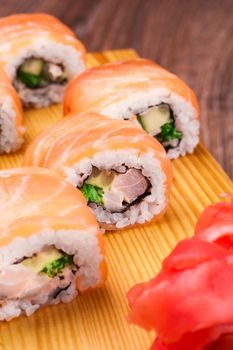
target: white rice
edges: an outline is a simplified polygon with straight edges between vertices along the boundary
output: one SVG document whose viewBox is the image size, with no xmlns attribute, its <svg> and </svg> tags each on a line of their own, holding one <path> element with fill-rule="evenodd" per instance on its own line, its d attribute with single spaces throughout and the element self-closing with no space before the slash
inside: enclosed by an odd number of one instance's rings
<svg viewBox="0 0 233 350">
<path fill-rule="evenodd" d="M 106 105 L 100 112 L 102 114 L 110 117 L 114 119 L 130 119 L 132 115 L 140 113 L 147 110 L 149 107 L 165 103 L 171 107 L 175 117 L 175 124 L 178 130 L 183 133 L 182 140 L 176 148 L 168 150 L 168 158 L 173 159 L 180 157 L 178 156 L 183 156 L 187 153 L 192 153 L 199 141 L 199 135 L 200 123 L 196 116 L 196 112 L 192 105 L 175 93 L 171 93 L 168 89 L 162 88 L 160 89 L 152 89 L 149 93 L 145 92 L 130 94 L 124 99 L 120 99 L 119 103 Z"/>
<path fill-rule="evenodd" d="M 4 269 L 19 261 L 24 257 L 30 257 L 49 246 L 53 246 L 73 256 L 74 263 L 80 267 L 74 274 L 66 268 L 69 273 L 69 288 L 63 291 L 55 298 L 49 295 L 39 293 L 23 299 L 8 299 L 0 306 L 0 320 L 9 320 L 22 314 L 30 315 L 43 305 L 56 304 L 60 302 L 68 302 L 74 298 L 79 293 L 76 289 L 76 280 L 79 279 L 79 291 L 83 291 L 91 287 L 98 285 L 101 281 L 99 265 L 103 258 L 100 251 L 97 238 L 95 234 L 94 230 L 90 229 L 84 232 L 80 231 L 66 230 L 47 230 L 39 234 L 35 234 L 28 238 L 20 237 L 15 238 L 10 244 L 0 249 L 0 274 L 4 274 Z M 54 277 L 51 281 L 57 287 L 62 286 L 62 280 L 58 282 L 58 277 Z M 14 266 L 16 269 L 20 264 Z"/>
<path fill-rule="evenodd" d="M 60 103 L 63 97 L 64 93 L 65 85 L 57 84 L 50 84 L 42 88 L 32 89 L 26 87 L 23 83 L 19 81 L 15 81 L 14 86 L 18 93 L 19 97 L 23 103 L 24 107 L 30 107 L 30 106 L 38 108 L 42 107 L 46 107 L 50 105 L 51 104 L 55 104 Z"/>
<path fill-rule="evenodd" d="M 23 48 L 19 54 L 15 57 L 10 58 L 5 68 L 6 72 L 14 84 L 24 105 L 24 106 L 45 107 L 53 103 L 58 103 L 62 101 L 64 90 L 64 85 L 52 84 L 48 87 L 36 89 L 31 89 L 27 88 L 22 84 L 15 83 L 16 79 L 16 72 L 18 68 L 27 58 L 34 57 L 42 58 L 46 61 L 64 65 L 67 76 L 69 81 L 85 69 L 85 64 L 79 52 L 74 47 L 57 43 L 46 39 L 37 39 L 30 46 Z"/>
<path fill-rule="evenodd" d="M 10 96 L 6 98 L 5 98 L 4 102 L 0 105 L 0 154 L 3 153 L 8 153 L 13 152 L 20 148 L 23 142 L 22 138 L 18 138 L 18 132 L 16 124 L 16 113 L 14 109 L 11 97 Z M 24 132 L 24 128 L 22 126 L 22 132 Z"/>
<path fill-rule="evenodd" d="M 115 151 L 105 151 L 96 153 L 92 159 L 84 158 L 71 168 L 66 168 L 65 172 L 67 176 L 67 180 L 72 183 L 76 187 L 81 187 L 86 178 L 92 173 L 92 167 L 95 167 L 101 170 L 108 170 L 112 169 L 116 170 L 123 164 L 131 168 L 141 169 L 142 173 L 151 182 L 151 189 L 149 194 L 145 197 L 140 202 L 130 206 L 128 209 L 121 213 L 112 213 L 108 211 L 101 206 L 96 206 L 91 208 L 98 221 L 105 224 L 112 225 L 116 225 L 117 228 L 121 228 L 138 223 L 142 224 L 151 220 L 156 215 L 163 211 L 167 203 L 165 195 L 165 184 L 166 178 L 161 168 L 160 160 L 154 158 L 152 153 L 140 154 L 137 150 L 129 149 L 123 149 Z"/>
</svg>

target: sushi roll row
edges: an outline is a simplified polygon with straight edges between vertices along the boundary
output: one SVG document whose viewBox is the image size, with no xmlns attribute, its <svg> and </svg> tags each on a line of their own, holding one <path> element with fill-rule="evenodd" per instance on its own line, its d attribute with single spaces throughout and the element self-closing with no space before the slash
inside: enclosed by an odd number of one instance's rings
<svg viewBox="0 0 233 350">
<path fill-rule="evenodd" d="M 0 171 L 0 286 L 1 290 L 0 305 L 0 320 L 9 320 L 22 314 L 30 315 L 42 306 L 71 301 L 78 294 L 97 287 L 104 283 L 108 274 L 104 254 L 103 234 L 97 222 L 105 229 L 118 229 L 160 218 L 165 212 L 169 198 L 172 175 L 171 163 L 163 147 L 152 137 L 129 121 L 124 123 L 96 114 L 90 113 L 81 115 L 77 114 L 70 115 L 42 132 L 31 144 L 25 154 L 24 167 Z"/>
<path fill-rule="evenodd" d="M 65 118 L 41 132 L 30 144 L 24 156 L 23 168 L 0 171 L 0 289 L 0 320 L 9 320 L 22 314 L 30 315 L 42 306 L 70 301 L 79 293 L 99 286 L 106 280 L 107 270 L 104 254 L 103 231 L 127 228 L 157 220 L 165 213 L 169 200 L 172 177 L 172 167 L 169 158 L 175 158 L 192 152 L 198 141 L 199 129 L 199 110 L 196 98 L 191 89 L 177 77 L 148 60 L 137 60 L 110 64 L 85 71 L 85 48 L 70 30 L 55 18 L 42 14 L 9 16 L 0 20 L 1 71 L 0 76 L 0 152 L 9 152 L 17 150 L 23 142 L 22 108 L 20 99 L 24 107 L 44 107 L 61 101 L 65 91 L 64 104 Z"/>
<path fill-rule="evenodd" d="M 7 17 L 0 19 L 0 49 L 2 53 L 0 60 L 1 67 L 8 76 L 20 99 L 25 107 L 44 107 L 54 103 L 62 102 L 65 88 L 68 83 L 64 99 L 64 113 L 77 112 L 77 113 L 90 112 L 102 114 L 113 119 L 129 119 L 159 141 L 165 148 L 169 158 L 173 159 L 188 153 L 192 153 L 199 140 L 199 107 L 195 94 L 181 79 L 149 60 L 139 59 L 130 61 L 107 64 L 87 70 L 85 70 L 85 49 L 82 43 L 77 39 L 72 31 L 54 17 L 44 14 L 21 14 Z M 8 152 L 17 149 L 17 142 L 14 147 L 8 148 Z"/>
<path fill-rule="evenodd" d="M 113 120 L 101 115 L 91 113 L 81 115 L 75 114 L 71 115 L 45 130 L 32 142 L 25 154 L 24 167 L 0 171 L 0 286 L 1 290 L 0 305 L 0 320 L 9 320 L 22 314 L 30 315 L 42 306 L 71 301 L 77 294 L 97 287 L 106 281 L 107 270 L 104 254 L 103 234 L 97 222 L 105 229 L 118 229 L 160 218 L 165 212 L 169 198 L 172 174 L 171 164 L 163 147 L 152 137 L 130 122 L 123 123 L 119 120 Z"/>
</svg>

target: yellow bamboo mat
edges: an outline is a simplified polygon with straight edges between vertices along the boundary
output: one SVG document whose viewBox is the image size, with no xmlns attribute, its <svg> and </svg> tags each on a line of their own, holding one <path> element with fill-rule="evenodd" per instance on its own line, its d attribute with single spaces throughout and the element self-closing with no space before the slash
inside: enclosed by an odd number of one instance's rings
<svg viewBox="0 0 233 350">
<path fill-rule="evenodd" d="M 193 234 L 194 225 L 199 215 L 208 204 L 219 201 L 221 192 L 233 193 L 233 187 L 230 180 L 218 164 L 203 146 L 199 145 L 194 154 L 174 161 L 174 177 L 171 200 L 167 213 L 157 224 L 150 224 L 136 229 L 126 230 L 119 233 L 109 233 L 105 236 L 108 266 L 109 266 L 109 277 L 105 287 L 94 292 L 79 297 L 71 303 L 45 308 L 30 317 L 21 317 L 10 322 L 0 324 L 0 349 L 19 350 L 31 350 L 35 349 L 46 350 L 148 350 L 155 334 L 146 332 L 135 326 L 129 326 L 126 321 L 127 309 L 126 291 L 136 283 L 148 280 L 159 270 L 162 259 L 169 253 L 178 240 Z M 46 109 L 38 110 L 27 110 L 25 114 L 27 133 L 27 144 L 39 131 L 62 117 L 62 109 L 57 105 Z M 132 50 L 120 50 L 120 51 L 88 54 L 88 66 L 90 67 L 111 61 L 122 60 L 137 57 L 136 53 Z M 22 159 L 23 151 L 14 155 L 0 156 L 0 168 L 6 168 L 20 166 Z"/>
</svg>

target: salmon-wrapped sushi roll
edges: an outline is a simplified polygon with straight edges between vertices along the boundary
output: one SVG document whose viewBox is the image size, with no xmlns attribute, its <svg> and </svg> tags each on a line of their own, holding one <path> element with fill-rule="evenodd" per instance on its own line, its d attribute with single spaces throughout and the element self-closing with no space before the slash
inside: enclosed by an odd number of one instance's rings
<svg viewBox="0 0 233 350">
<path fill-rule="evenodd" d="M 167 206 L 170 189 L 170 185 L 172 174 L 171 165 L 164 149 L 155 139 L 136 126 L 131 123 L 112 119 L 96 114 L 88 114 L 78 115 L 74 114 L 60 121 L 54 125 L 44 130 L 31 144 L 25 153 L 24 165 L 37 165 L 55 170 L 64 177 L 76 187 L 80 188 L 88 204 L 92 209 L 97 219 L 104 228 L 109 229 L 123 228 L 131 225 L 144 223 L 160 217 L 164 212 Z"/>
<path fill-rule="evenodd" d="M 165 148 L 168 154 L 169 158 L 176 158 L 187 153 L 192 153 L 199 140 L 199 108 L 196 96 L 189 86 L 175 75 L 169 72 L 153 62 L 145 59 L 136 59 L 131 61 L 119 62 L 107 64 L 87 70 L 68 85 L 65 95 L 64 104 L 64 109 L 65 113 L 90 111 L 99 113 L 114 119 L 129 119 L 140 126 L 147 132 L 157 139 Z"/>
<path fill-rule="evenodd" d="M 23 126 L 23 113 L 21 104 L 17 94 L 15 90 L 11 84 L 9 80 L 2 70 L 0 68 L 0 153 L 9 153 L 15 151 L 20 148 L 23 143 L 25 130 Z"/>
<path fill-rule="evenodd" d="M 68 81 L 79 73 L 84 69 L 85 49 L 82 43 L 76 38 L 74 33 L 57 19 L 47 14 L 19 14 L 0 19 L 0 47 L 1 55 L 0 59 L 6 72 L 10 78 L 25 106 L 40 107 L 47 106 L 53 103 L 60 103 L 63 96 L 64 88 Z"/>
<path fill-rule="evenodd" d="M 103 249 L 103 238 L 95 219 L 85 202 L 81 193 L 73 188 L 74 187 L 56 174 L 46 169 L 32 168 L 23 168 L 0 171 L 0 316 L 0 320 L 9 320 L 22 314 L 30 315 L 42 306 L 70 301 L 79 293 L 98 286 L 103 283 L 106 277 L 106 268 Z"/>
</svg>

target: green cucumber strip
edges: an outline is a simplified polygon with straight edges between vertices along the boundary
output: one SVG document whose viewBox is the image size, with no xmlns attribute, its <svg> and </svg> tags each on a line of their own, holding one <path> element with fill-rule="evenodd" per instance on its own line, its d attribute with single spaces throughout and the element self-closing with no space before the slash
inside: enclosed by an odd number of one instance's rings
<svg viewBox="0 0 233 350">
<path fill-rule="evenodd" d="M 17 78 L 29 88 L 36 88 L 40 86 L 44 83 L 47 83 L 43 76 L 37 76 L 30 73 L 27 73 L 19 70 L 17 73 Z"/>
<path fill-rule="evenodd" d="M 177 130 L 175 126 L 175 123 L 173 119 L 170 119 L 172 120 L 168 123 L 164 124 L 161 128 L 161 132 L 157 135 L 155 137 L 158 141 L 162 143 L 165 142 L 175 140 L 180 140 L 182 137 L 182 132 Z"/>
</svg>

